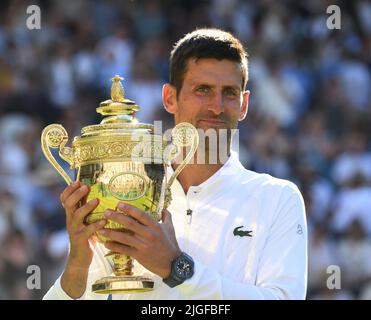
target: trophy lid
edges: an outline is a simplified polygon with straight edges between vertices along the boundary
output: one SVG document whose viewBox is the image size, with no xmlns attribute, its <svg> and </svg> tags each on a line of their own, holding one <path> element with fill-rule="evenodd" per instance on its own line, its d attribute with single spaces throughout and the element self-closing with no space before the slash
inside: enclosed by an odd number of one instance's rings
<svg viewBox="0 0 371 320">
<path fill-rule="evenodd" d="M 101 102 L 96 111 L 101 114 L 103 118 L 100 124 L 90 125 L 81 129 L 81 136 L 74 137 L 73 142 L 73 166 L 78 167 L 82 165 L 100 163 L 98 162 L 132 161 L 133 157 L 142 162 L 147 162 L 162 161 L 163 140 L 161 134 L 154 134 L 154 124 L 149 124 L 139 123 L 135 116 L 135 112 L 141 108 L 133 101 L 125 98 L 124 89 L 120 81 L 124 79 L 117 75 L 112 78 L 111 95 L 111 99 Z"/>
<path fill-rule="evenodd" d="M 81 129 L 82 137 L 112 134 L 116 135 L 121 134 L 127 134 L 134 131 L 137 132 L 146 132 L 150 133 L 153 132 L 153 125 L 149 124 L 139 123 L 135 117 L 135 113 L 140 110 L 140 107 L 132 100 L 125 98 L 125 91 L 121 83 L 122 77 L 116 75 L 110 80 L 112 81 L 111 90 L 111 98 L 100 103 L 100 107 L 96 108 L 97 113 L 101 114 L 103 118 L 100 124 L 87 126 Z"/>
<path fill-rule="evenodd" d="M 184 163 L 177 168 L 169 182 L 171 184 L 185 164 L 191 159 L 198 145 L 198 135 L 196 130 L 190 123 L 180 123 L 173 129 L 172 134 L 173 145 L 167 149 L 168 143 L 163 137 L 161 133 L 156 133 L 152 124 L 139 123 L 134 115 L 140 108 L 135 102 L 125 98 L 125 93 L 120 81 L 124 79 L 117 75 L 112 78 L 111 99 L 102 102 L 96 110 L 104 117 L 100 124 L 92 125 L 82 128 L 81 135 L 73 138 L 72 148 L 65 146 L 68 141 L 68 134 L 61 124 L 52 124 L 44 128 L 41 137 L 42 149 L 47 158 L 69 184 L 71 179 L 54 158 L 49 148 L 59 148 L 59 154 L 61 158 L 68 162 L 73 169 L 79 168 L 78 175 L 82 166 L 110 162 L 120 162 L 124 161 L 154 164 L 165 164 L 175 156 L 180 148 L 188 145 L 193 146 L 190 153 L 188 153 Z"/>
<path fill-rule="evenodd" d="M 125 93 L 120 81 L 124 79 L 117 75 L 112 78 L 111 99 L 101 102 L 96 111 L 104 117 L 100 124 L 90 125 L 81 129 L 81 136 L 73 137 L 72 148 L 65 146 L 68 141 L 68 134 L 61 124 L 52 124 L 44 128 L 41 137 L 42 150 L 47 158 L 62 176 L 68 184 L 72 180 L 55 159 L 49 148 L 59 148 L 59 154 L 61 158 L 68 162 L 73 169 L 79 168 L 78 176 L 83 165 L 93 165 L 110 162 L 120 162 L 125 161 L 152 164 L 166 164 L 173 159 L 182 147 L 193 146 L 184 161 L 177 168 L 169 181 L 169 186 L 185 165 L 192 157 L 197 149 L 199 137 L 195 128 L 190 123 L 178 123 L 172 131 L 172 138 L 173 144 L 169 145 L 160 132 L 156 133 L 152 124 L 139 123 L 135 117 L 135 112 L 141 108 L 133 101 L 125 98 Z"/>
</svg>

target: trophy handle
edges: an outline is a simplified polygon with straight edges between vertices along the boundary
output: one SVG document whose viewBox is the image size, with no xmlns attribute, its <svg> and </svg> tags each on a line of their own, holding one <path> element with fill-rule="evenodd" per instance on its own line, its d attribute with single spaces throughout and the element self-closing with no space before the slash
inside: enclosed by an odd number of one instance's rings
<svg viewBox="0 0 371 320">
<path fill-rule="evenodd" d="M 185 122 L 183 122 L 178 124 L 173 128 L 172 133 L 172 143 L 176 146 L 178 150 L 183 147 L 191 147 L 188 153 L 184 159 L 181 163 L 176 169 L 170 178 L 167 185 L 167 189 L 171 189 L 170 188 L 172 184 L 179 174 L 190 161 L 194 155 L 198 147 L 199 141 L 199 136 L 196 128 L 192 124 Z M 173 158 L 174 159 L 177 154 L 177 152 Z"/>
<path fill-rule="evenodd" d="M 73 166 L 73 151 L 71 147 L 65 147 L 68 140 L 68 135 L 66 131 L 62 125 L 58 124 L 51 124 L 44 128 L 41 135 L 41 147 L 44 154 L 46 158 L 63 178 L 66 182 L 68 184 L 72 183 L 71 179 L 55 159 L 50 150 L 50 148 L 59 148 L 59 154 L 61 158 Z"/>
</svg>

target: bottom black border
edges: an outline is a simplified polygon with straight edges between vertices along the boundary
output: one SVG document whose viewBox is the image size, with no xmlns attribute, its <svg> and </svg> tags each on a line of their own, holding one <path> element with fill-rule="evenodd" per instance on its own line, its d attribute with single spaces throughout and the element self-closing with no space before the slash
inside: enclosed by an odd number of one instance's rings
<svg viewBox="0 0 371 320">
<path fill-rule="evenodd" d="M 0 301 L 2 312 L 11 312 L 14 316 L 14 311 L 22 311 L 33 318 L 52 317 L 56 316 L 70 320 L 78 313 L 82 313 L 85 320 L 93 316 L 94 318 L 127 320 L 146 319 L 238 319 L 244 320 L 274 318 L 305 319 L 314 317 L 317 319 L 328 316 L 332 319 L 338 315 L 344 317 L 345 313 L 350 312 L 353 317 L 360 313 L 367 312 L 371 305 L 371 301 L 248 301 L 242 300 L 236 301 L 232 300 L 216 301 L 182 301 L 174 300 L 154 301 L 142 300 L 120 301 L 114 300 L 112 301 Z"/>
</svg>

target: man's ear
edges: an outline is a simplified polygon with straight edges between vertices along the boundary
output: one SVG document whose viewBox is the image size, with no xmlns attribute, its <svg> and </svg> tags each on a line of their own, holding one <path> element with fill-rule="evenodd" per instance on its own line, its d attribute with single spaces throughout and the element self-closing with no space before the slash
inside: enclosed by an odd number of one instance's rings
<svg viewBox="0 0 371 320">
<path fill-rule="evenodd" d="M 248 110 L 248 104 L 249 100 L 250 92 L 251 91 L 247 90 L 243 93 L 243 99 L 241 108 L 239 118 L 238 120 L 240 121 L 244 120 L 247 114 Z"/>
<path fill-rule="evenodd" d="M 168 83 L 163 85 L 162 92 L 162 98 L 164 107 L 166 111 L 174 115 L 177 111 L 177 103 L 176 88 L 172 85 Z"/>
</svg>

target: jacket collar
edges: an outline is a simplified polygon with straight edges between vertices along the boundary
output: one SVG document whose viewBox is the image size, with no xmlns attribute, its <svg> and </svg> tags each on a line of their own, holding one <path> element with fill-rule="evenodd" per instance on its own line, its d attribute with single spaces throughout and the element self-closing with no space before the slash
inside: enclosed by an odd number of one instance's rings
<svg viewBox="0 0 371 320">
<path fill-rule="evenodd" d="M 239 172 L 244 169 L 238 158 L 238 154 L 234 151 L 231 151 L 231 155 L 223 166 L 210 177 L 206 180 L 197 186 L 192 186 L 189 188 L 198 192 L 211 188 L 214 188 L 224 183 L 228 180 L 227 177 L 235 175 Z M 173 187 L 179 191 L 179 187 L 182 191 L 183 189 L 178 179 L 175 179 L 174 184 L 173 182 Z M 167 168 L 167 174 L 168 180 L 174 171 L 170 164 Z"/>
</svg>

